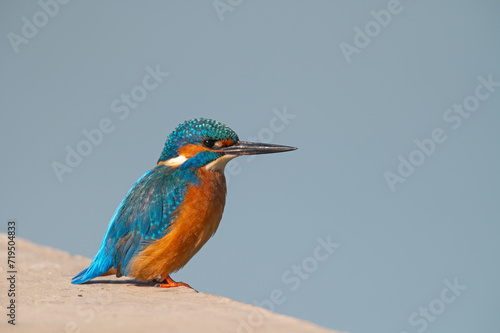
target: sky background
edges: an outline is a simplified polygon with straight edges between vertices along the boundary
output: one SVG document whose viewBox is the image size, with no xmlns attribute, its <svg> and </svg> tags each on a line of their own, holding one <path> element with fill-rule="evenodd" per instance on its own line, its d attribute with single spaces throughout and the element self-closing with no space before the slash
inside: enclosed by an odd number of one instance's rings
<svg viewBox="0 0 500 333">
<path fill-rule="evenodd" d="M 199 290 L 266 307 L 334 329 L 355 332 L 500 332 L 500 265 L 499 149 L 500 139 L 500 3 L 496 1 L 435 1 L 426 0 L 376 1 L 86 1 L 55 5 L 47 0 L 49 16 L 37 1 L 4 1 L 0 6 L 0 101 L 1 187 L 0 198 L 1 230 L 5 232 L 8 219 L 17 219 L 19 237 L 89 257 L 95 255 L 110 218 L 133 182 L 156 164 L 168 134 L 182 121 L 196 117 L 214 118 L 228 125 L 243 139 L 298 146 L 297 152 L 236 159 L 228 166 L 228 195 L 224 216 L 216 236 L 173 278 L 187 282 Z M 67 162 L 68 150 L 82 151 L 84 155 Z M 95 135 L 93 145 L 84 134 L 85 130 Z M 336 244 L 327 250 L 318 247 L 323 242 Z M 53 165 L 64 166 L 59 178 Z M 94 134 L 101 125 L 109 133 Z M 146 76 L 156 71 L 157 80 Z"/>
</svg>

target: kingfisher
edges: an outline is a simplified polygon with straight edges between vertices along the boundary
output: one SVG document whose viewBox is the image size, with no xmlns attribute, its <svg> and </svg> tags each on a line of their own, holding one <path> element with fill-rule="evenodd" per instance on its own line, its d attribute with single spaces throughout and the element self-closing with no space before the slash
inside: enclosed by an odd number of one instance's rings
<svg viewBox="0 0 500 333">
<path fill-rule="evenodd" d="M 183 267 L 215 233 L 222 218 L 226 195 L 226 185 L 224 170 L 227 163 L 234 158 L 243 155 L 275 153 L 298 149 L 294 147 L 280 145 L 240 141 L 237 134 L 226 125 L 211 119 L 198 118 L 181 123 L 168 137 L 155 167 L 139 178 L 125 196 L 110 221 L 107 230 L 96 255 L 88 267 L 74 277 L 70 283 L 81 284 L 103 275 L 129 276 L 139 281 L 157 281 L 159 287 L 166 288 L 183 286 L 192 288 L 185 283 L 175 281 L 169 276 Z"/>
</svg>

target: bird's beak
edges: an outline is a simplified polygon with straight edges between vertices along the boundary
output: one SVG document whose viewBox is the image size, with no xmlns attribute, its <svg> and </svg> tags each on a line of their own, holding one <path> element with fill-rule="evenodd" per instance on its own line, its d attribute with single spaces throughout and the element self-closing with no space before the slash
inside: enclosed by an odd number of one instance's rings
<svg viewBox="0 0 500 333">
<path fill-rule="evenodd" d="M 263 154 L 283 152 L 295 150 L 298 148 L 293 147 L 273 144 L 259 143 L 239 141 L 237 143 L 231 146 L 224 147 L 220 150 L 227 155 L 246 155 Z"/>
</svg>

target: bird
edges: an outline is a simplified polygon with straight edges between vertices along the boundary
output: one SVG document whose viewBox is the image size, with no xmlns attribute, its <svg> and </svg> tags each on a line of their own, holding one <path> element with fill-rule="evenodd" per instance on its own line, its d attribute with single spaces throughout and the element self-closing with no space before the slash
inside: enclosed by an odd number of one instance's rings
<svg viewBox="0 0 500 333">
<path fill-rule="evenodd" d="M 185 266 L 188 262 L 216 232 L 223 214 L 226 196 L 226 183 L 223 169 L 229 161 L 238 156 L 284 152 L 298 149 L 294 147 L 272 144 L 241 141 L 236 133 L 226 125 L 212 119 L 196 118 L 178 125 L 168 137 L 155 167 L 138 179 L 125 196 L 112 217 L 97 253 L 88 267 L 75 276 L 71 281 L 72 285 L 85 283 L 99 276 L 116 275 L 116 277 L 127 276 L 142 282 L 158 282 L 156 286 L 167 288 L 184 286 L 191 288 L 187 283 L 174 281 L 170 275 Z"/>
</svg>

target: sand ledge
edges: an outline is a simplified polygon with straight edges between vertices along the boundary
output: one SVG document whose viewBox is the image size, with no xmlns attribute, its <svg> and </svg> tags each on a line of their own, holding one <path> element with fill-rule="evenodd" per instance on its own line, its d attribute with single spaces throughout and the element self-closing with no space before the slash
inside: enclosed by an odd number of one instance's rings
<svg viewBox="0 0 500 333">
<path fill-rule="evenodd" d="M 88 265 L 91 260 L 80 256 L 73 256 L 66 252 L 39 245 L 17 238 L 16 243 L 16 256 L 19 263 L 16 279 L 16 321 L 15 331 L 20 332 L 91 332 L 104 331 L 137 332 L 144 329 L 153 329 L 168 332 L 312 332 L 319 333 L 336 332 L 298 319 L 274 313 L 252 305 L 242 303 L 223 297 L 190 290 L 186 288 L 162 289 L 139 283 L 127 278 L 103 277 L 96 279 L 94 283 L 75 286 L 68 283 L 74 274 Z M 2 250 L 2 263 L 0 270 L 3 276 L 7 276 L 6 261 L 6 252 Z M 0 248 L 7 248 L 7 236 L 0 232 Z M 6 320 L 2 320 L 0 327 L 14 329 Z M 2 279 L 2 290 L 8 289 L 7 280 Z M 7 303 L 6 293 L 2 292 L 2 306 Z"/>
</svg>

